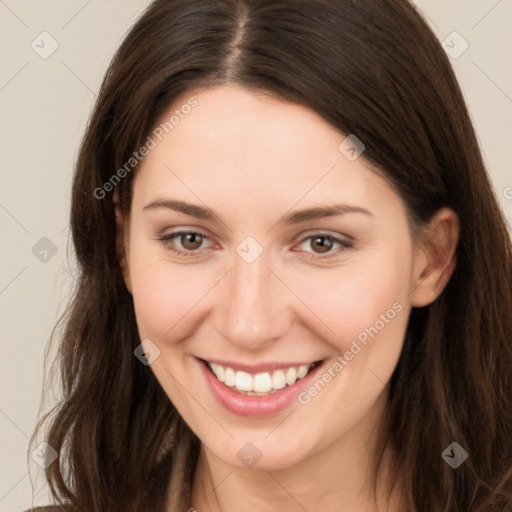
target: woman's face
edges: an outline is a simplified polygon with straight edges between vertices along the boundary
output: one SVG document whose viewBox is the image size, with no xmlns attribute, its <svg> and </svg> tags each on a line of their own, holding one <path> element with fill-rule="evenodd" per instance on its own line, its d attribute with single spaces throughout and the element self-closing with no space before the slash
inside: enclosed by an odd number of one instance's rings
<svg viewBox="0 0 512 512">
<path fill-rule="evenodd" d="M 307 108 L 231 86 L 223 86 L 182 97 L 161 120 L 165 124 L 174 113 L 173 123 L 152 132 L 149 151 L 136 178 L 128 230 L 126 284 L 133 296 L 139 331 L 154 374 L 168 396 L 210 455 L 232 466 L 276 469 L 288 467 L 335 448 L 350 437 L 353 450 L 367 445 L 367 436 L 382 412 L 387 398 L 387 385 L 400 355 L 412 302 L 410 293 L 418 276 L 417 255 L 410 233 L 404 203 L 385 181 L 369 170 L 360 147 Z M 206 365 L 212 363 L 217 376 Z"/>
</svg>

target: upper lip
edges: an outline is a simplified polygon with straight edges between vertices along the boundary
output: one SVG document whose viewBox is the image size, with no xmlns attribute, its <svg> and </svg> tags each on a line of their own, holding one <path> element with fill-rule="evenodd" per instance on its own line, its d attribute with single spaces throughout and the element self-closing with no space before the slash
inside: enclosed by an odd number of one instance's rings
<svg viewBox="0 0 512 512">
<path fill-rule="evenodd" d="M 243 371 L 251 374 L 255 374 L 272 371 L 280 369 L 286 369 L 292 367 L 296 367 L 304 365 L 309 365 L 321 361 L 320 359 L 294 362 L 264 362 L 254 365 L 243 364 L 235 362 L 212 358 L 203 359 L 203 361 L 207 363 L 212 363 L 231 368 L 236 371 Z"/>
</svg>

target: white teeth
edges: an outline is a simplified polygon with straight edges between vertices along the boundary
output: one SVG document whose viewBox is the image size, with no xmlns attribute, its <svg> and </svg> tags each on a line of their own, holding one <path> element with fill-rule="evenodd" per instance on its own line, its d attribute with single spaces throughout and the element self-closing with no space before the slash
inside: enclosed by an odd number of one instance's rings
<svg viewBox="0 0 512 512">
<path fill-rule="evenodd" d="M 277 370 L 273 372 L 272 379 L 272 388 L 277 390 L 280 389 L 284 388 L 286 385 L 285 373 L 284 370 Z"/>
<path fill-rule="evenodd" d="M 265 396 L 283 388 L 292 385 L 299 379 L 305 377 L 313 365 L 303 365 L 296 367 L 290 367 L 286 369 L 279 369 L 272 372 L 265 372 L 253 375 L 243 371 L 235 371 L 229 367 L 224 367 L 215 363 L 207 363 L 219 381 L 224 383 L 226 386 L 234 388 L 238 391 L 251 396 Z"/>
<path fill-rule="evenodd" d="M 297 375 L 299 379 L 303 378 L 308 372 L 309 368 L 309 365 L 301 365 L 298 369 L 297 371 Z"/>
<path fill-rule="evenodd" d="M 285 376 L 286 382 L 289 386 L 295 383 L 297 379 L 297 372 L 296 368 L 292 367 L 291 367 L 286 370 Z"/>
<path fill-rule="evenodd" d="M 217 377 L 220 382 L 224 382 L 224 367 L 221 366 L 215 363 L 211 363 L 210 366 L 213 372 Z"/>
<path fill-rule="evenodd" d="M 226 386 L 231 387 L 235 386 L 235 373 L 233 369 L 231 368 L 224 368 L 224 382 Z"/>
<path fill-rule="evenodd" d="M 266 373 L 262 373 L 254 375 L 252 385 L 253 391 L 258 392 L 267 392 L 271 391 L 272 387 L 272 380 L 269 372 L 264 372 Z"/>
<path fill-rule="evenodd" d="M 243 391 L 252 391 L 253 380 L 251 374 L 241 371 L 236 371 L 235 386 L 238 390 Z"/>
</svg>

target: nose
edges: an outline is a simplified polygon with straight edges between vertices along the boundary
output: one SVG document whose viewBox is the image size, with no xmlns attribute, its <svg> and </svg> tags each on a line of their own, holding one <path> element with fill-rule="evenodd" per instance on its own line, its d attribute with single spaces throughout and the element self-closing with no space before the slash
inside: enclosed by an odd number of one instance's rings
<svg viewBox="0 0 512 512">
<path fill-rule="evenodd" d="M 292 325 L 292 311 L 289 303 L 291 294 L 271 270 L 265 251 L 254 261 L 249 263 L 237 254 L 234 255 L 234 262 L 230 272 L 221 285 L 220 292 L 215 308 L 214 322 L 216 331 L 232 344 L 250 350 L 256 350 L 272 343 L 286 334 Z"/>
</svg>

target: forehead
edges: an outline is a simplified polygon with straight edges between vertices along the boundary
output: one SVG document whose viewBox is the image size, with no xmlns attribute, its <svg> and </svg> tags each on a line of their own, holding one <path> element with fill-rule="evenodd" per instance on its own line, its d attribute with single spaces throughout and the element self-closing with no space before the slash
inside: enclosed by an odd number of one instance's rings
<svg viewBox="0 0 512 512">
<path fill-rule="evenodd" d="M 295 155 L 333 158 L 332 154 L 336 152 L 342 134 L 311 110 L 303 106 L 275 98 L 261 92 L 253 93 L 235 85 L 227 85 L 181 95 L 160 119 L 158 125 L 165 129 L 165 123 L 171 119 L 173 113 L 187 112 L 178 119 L 174 116 L 175 126 L 168 132 L 161 135 L 176 147 L 186 145 L 183 149 L 192 150 L 199 147 L 208 153 L 208 158 L 217 157 L 225 161 L 238 161 L 242 164 L 250 163 L 250 159 L 259 158 L 288 156 L 292 161 Z M 192 97 L 197 105 L 190 109 L 185 109 Z"/>
<path fill-rule="evenodd" d="M 290 207 L 299 200 L 306 206 L 308 202 L 329 201 L 338 202 L 355 197 L 369 205 L 380 195 L 393 193 L 386 182 L 370 170 L 365 158 L 349 159 L 339 145 L 348 137 L 307 107 L 275 98 L 265 94 L 250 92 L 238 86 L 229 85 L 181 94 L 159 120 L 152 135 L 156 144 L 144 160 L 137 180 L 139 192 L 148 198 L 162 192 L 183 193 L 189 198 L 208 197 L 215 192 L 220 202 L 238 203 L 239 208 L 246 208 L 249 201 L 267 201 L 279 202 Z"/>
</svg>

